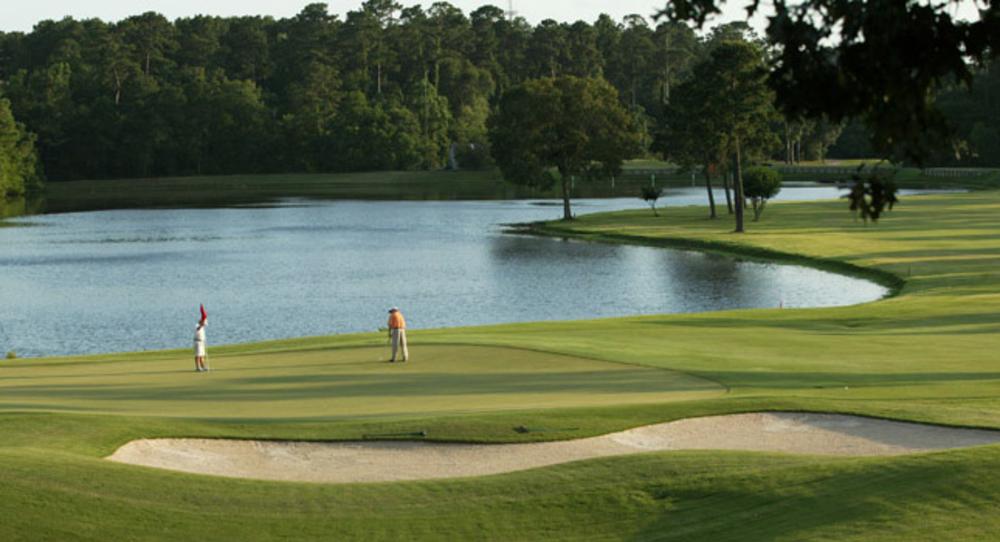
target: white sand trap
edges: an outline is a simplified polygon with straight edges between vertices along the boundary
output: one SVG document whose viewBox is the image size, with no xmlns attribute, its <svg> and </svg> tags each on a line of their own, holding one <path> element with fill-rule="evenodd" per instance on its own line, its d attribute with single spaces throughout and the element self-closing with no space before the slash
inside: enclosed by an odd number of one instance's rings
<svg viewBox="0 0 1000 542">
<path fill-rule="evenodd" d="M 1000 443 L 1000 431 L 962 429 L 840 415 L 793 413 L 757 413 L 687 419 L 602 436 L 571 441 L 524 444 L 485 445 L 414 442 L 373 442 L 321 443 L 188 439 L 161 439 L 134 441 L 120 448 L 110 457 L 112 461 L 192 473 L 252 479 L 333 483 L 380 482 L 479 476 L 511 472 L 593 458 L 667 450 L 738 450 L 850 456 L 874 456 L 895 455 Z"/>
</svg>

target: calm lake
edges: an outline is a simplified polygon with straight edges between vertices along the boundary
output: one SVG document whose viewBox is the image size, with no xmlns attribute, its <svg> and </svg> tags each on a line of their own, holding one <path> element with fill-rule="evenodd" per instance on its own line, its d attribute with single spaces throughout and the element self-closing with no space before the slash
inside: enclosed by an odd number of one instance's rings
<svg viewBox="0 0 1000 542">
<path fill-rule="evenodd" d="M 130 351 L 190 347 L 199 302 L 210 311 L 209 345 L 303 336 L 374 331 L 385 324 L 387 307 L 401 306 L 412 329 L 545 320 L 562 320 L 759 307 L 812 307 L 854 304 L 879 299 L 887 290 L 873 283 L 804 267 L 748 262 L 724 256 L 650 248 L 573 242 L 504 234 L 502 224 L 559 218 L 562 209 L 554 202 L 523 201 L 427 202 L 288 201 L 272 206 L 208 209 L 126 210 L 32 216 L 7 221 L 19 227 L 0 228 L 0 354 L 12 350 L 24 357 Z M 645 207 L 639 199 L 576 200 L 575 212 L 582 213 Z M 837 197 L 836 188 L 784 188 L 781 199 L 813 199 Z M 669 205 L 704 204 L 703 190 L 683 189 L 668 191 Z"/>
</svg>

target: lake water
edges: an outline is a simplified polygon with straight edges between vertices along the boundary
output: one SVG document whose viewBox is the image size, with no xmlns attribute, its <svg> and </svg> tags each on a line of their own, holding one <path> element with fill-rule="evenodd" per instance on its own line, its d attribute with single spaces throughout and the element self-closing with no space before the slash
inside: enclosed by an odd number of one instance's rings
<svg viewBox="0 0 1000 542">
<path fill-rule="evenodd" d="M 518 201 L 430 202 L 288 201 L 274 206 L 217 209 L 125 210 L 34 216 L 7 221 L 24 227 L 0 227 L 0 353 L 14 349 L 22 357 L 163 349 L 190 346 L 199 303 L 204 303 L 210 312 L 209 344 L 377 330 L 385 324 L 387 307 L 400 305 L 412 329 L 545 320 L 561 320 L 758 307 L 811 307 L 853 304 L 879 299 L 887 290 L 870 282 L 803 267 L 750 262 L 717 255 L 650 248 L 577 242 L 503 234 L 503 224 L 559 218 L 562 209 L 554 202 Z M 639 199 L 576 200 L 576 213 L 645 207 Z M 834 188 L 785 188 L 782 199 L 816 199 L 838 195 Z M 701 189 L 670 190 L 666 201 L 673 205 L 704 203 Z"/>
</svg>

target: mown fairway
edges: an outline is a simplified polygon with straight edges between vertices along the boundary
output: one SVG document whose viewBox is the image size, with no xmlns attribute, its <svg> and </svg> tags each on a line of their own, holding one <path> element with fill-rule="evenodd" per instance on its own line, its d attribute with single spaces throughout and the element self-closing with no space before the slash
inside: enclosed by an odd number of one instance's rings
<svg viewBox="0 0 1000 542">
<path fill-rule="evenodd" d="M 0 409 L 220 419 L 285 419 L 342 420 L 365 416 L 423 416 L 466 412 L 659 402 L 717 396 L 725 391 L 719 384 L 681 373 L 516 349 L 463 346 L 436 346 L 416 349 L 416 357 L 408 363 L 387 364 L 388 348 L 327 349 L 285 352 L 280 354 L 241 354 L 212 357 L 214 371 L 210 374 L 195 374 L 187 353 L 158 359 L 72 362 L 18 362 L 5 369 L 0 384 Z"/>
<path fill-rule="evenodd" d="M 99 459 L 130 439 L 157 436 L 221 436 L 266 438 L 343 439 L 426 430 L 429 439 L 503 441 L 573 438 L 693 415 L 772 409 L 795 409 L 851 413 L 1000 429 L 1000 198 L 1000 192 L 909 198 L 877 227 L 852 222 L 843 202 L 772 205 L 745 237 L 732 236 L 728 220 L 708 221 L 702 208 L 668 209 L 660 219 L 643 212 L 587 217 L 572 224 L 573 232 L 603 240 L 724 249 L 759 256 L 775 251 L 879 270 L 906 280 L 898 297 L 864 306 L 810 310 L 766 310 L 413 332 L 413 366 L 395 367 L 375 363 L 385 337 L 374 335 L 305 339 L 213 349 L 216 374 L 188 373 L 188 353 L 155 353 L 86 359 L 3 362 L 0 366 L 0 539 L 256 539 L 353 537 L 358 539 L 987 540 L 1000 531 L 1000 446 L 888 459 L 836 459 L 741 453 L 666 453 L 585 462 L 482 479 L 359 486 L 324 486 L 215 479 L 113 464 Z M 512 430 L 520 424 L 536 430 L 523 434 Z"/>
</svg>

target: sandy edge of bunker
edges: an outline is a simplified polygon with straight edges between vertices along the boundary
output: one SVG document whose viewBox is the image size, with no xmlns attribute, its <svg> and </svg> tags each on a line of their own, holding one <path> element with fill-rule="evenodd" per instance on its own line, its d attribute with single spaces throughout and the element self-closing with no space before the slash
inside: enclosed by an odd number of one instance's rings
<svg viewBox="0 0 1000 542">
<path fill-rule="evenodd" d="M 500 474 L 594 458 L 660 451 L 695 450 L 732 450 L 844 456 L 888 456 L 996 444 L 1000 444 L 1000 431 L 965 429 L 834 414 L 769 412 L 693 418 L 642 427 L 601 436 L 569 441 L 501 445 L 384 441 L 322 443 L 209 439 L 160 439 L 136 440 L 123 446 L 107 459 L 116 462 L 198 474 L 264 480 L 327 483 L 360 483 L 453 478 Z"/>
</svg>

